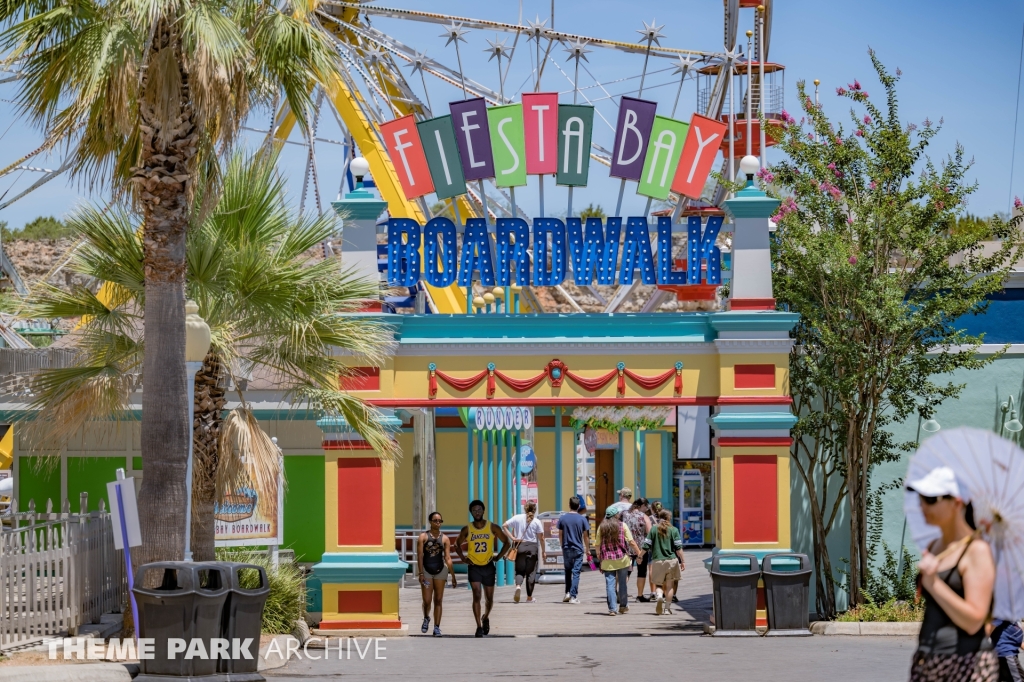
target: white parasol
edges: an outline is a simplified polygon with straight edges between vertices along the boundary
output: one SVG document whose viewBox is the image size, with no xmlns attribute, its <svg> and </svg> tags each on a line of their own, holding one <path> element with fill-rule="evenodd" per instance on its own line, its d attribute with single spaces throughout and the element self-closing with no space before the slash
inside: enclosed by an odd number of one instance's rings
<svg viewBox="0 0 1024 682">
<path fill-rule="evenodd" d="M 1024 617 L 1024 449 L 990 431 L 973 428 L 958 428 L 944 431 L 928 438 L 911 458 L 905 481 L 919 480 L 937 467 L 949 467 L 955 474 L 963 497 L 973 503 L 975 521 L 992 547 L 996 563 L 996 575 L 993 617 L 1013 622 Z M 904 507 L 911 536 L 922 553 L 940 534 L 939 528 L 926 524 L 917 494 L 907 490 Z"/>
</svg>

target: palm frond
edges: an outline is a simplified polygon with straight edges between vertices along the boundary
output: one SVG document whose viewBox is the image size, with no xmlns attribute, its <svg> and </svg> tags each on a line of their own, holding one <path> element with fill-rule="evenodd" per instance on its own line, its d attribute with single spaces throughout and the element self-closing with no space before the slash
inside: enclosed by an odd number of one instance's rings
<svg viewBox="0 0 1024 682">
<path fill-rule="evenodd" d="M 351 428 L 364 438 L 382 460 L 397 463 L 401 458 L 401 449 L 393 436 L 393 430 L 383 423 L 384 416 L 379 410 L 362 400 L 342 391 L 322 389 L 314 386 L 307 385 L 296 388 L 292 394 L 318 412 L 327 415 L 342 416 Z"/>
<path fill-rule="evenodd" d="M 278 478 L 284 475 L 280 465 L 280 453 L 277 447 L 260 427 L 251 410 L 242 405 L 228 412 L 222 427 L 219 448 L 220 460 L 217 472 L 216 485 L 217 502 L 222 502 L 239 488 L 251 488 L 257 494 L 257 510 L 267 514 L 276 507 Z"/>
</svg>

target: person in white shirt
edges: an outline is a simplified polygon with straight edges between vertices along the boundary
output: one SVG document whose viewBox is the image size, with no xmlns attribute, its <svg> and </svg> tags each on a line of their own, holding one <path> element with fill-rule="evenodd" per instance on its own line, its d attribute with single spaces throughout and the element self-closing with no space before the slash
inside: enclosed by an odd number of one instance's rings
<svg viewBox="0 0 1024 682">
<path fill-rule="evenodd" d="M 619 513 L 629 510 L 632 505 L 632 498 L 633 494 L 631 489 L 627 487 L 622 487 L 617 493 L 619 497 L 619 501 L 611 505 Z"/>
<path fill-rule="evenodd" d="M 527 591 L 527 603 L 535 603 L 533 593 L 535 585 L 539 551 L 539 542 L 543 535 L 543 525 L 541 521 L 535 518 L 537 504 L 531 501 L 524 504 L 525 513 L 512 516 L 502 526 L 517 551 L 515 562 L 515 588 L 514 599 L 516 603 L 520 602 L 522 586 L 525 580 Z"/>
</svg>

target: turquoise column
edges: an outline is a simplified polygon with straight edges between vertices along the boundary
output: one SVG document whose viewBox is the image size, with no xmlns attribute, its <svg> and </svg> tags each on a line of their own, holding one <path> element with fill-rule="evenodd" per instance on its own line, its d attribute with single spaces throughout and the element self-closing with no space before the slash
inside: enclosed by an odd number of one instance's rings
<svg viewBox="0 0 1024 682">
<path fill-rule="evenodd" d="M 471 523 L 472 517 L 468 510 L 468 503 L 475 499 L 474 474 L 474 464 L 473 431 L 467 425 L 467 493 L 468 497 L 467 502 L 467 513 Z"/>
<path fill-rule="evenodd" d="M 662 477 L 662 504 L 668 506 L 672 496 L 673 482 L 672 478 L 674 474 L 673 467 L 674 454 L 671 450 L 671 435 L 667 432 L 662 432 L 662 459 L 661 463 Z"/>
<path fill-rule="evenodd" d="M 646 488 L 647 469 L 646 464 L 646 444 L 645 431 L 639 428 L 635 433 L 636 448 L 638 453 L 639 469 L 637 473 L 636 484 L 637 489 L 634 493 L 634 498 L 644 496 Z"/>
<path fill-rule="evenodd" d="M 487 518 L 493 518 L 494 510 L 494 479 L 493 448 L 493 432 L 489 430 L 485 434 L 486 446 L 486 496 Z"/>
<path fill-rule="evenodd" d="M 562 473 L 563 469 L 562 462 L 562 432 L 561 407 L 556 407 L 552 409 L 555 416 L 555 446 L 554 450 L 555 460 L 555 511 L 567 510 L 563 505 L 563 501 L 562 492 L 563 488 Z"/>
<path fill-rule="evenodd" d="M 506 478 L 507 482 L 506 487 L 506 519 L 510 518 L 519 512 L 515 507 L 514 500 L 516 496 L 514 485 L 515 477 L 514 479 L 515 469 L 514 462 L 516 458 L 513 448 L 514 448 L 515 435 L 511 429 L 505 433 L 505 438 L 507 458 L 506 465 L 507 474 Z M 514 562 L 510 561 L 506 561 L 506 583 L 510 585 L 514 583 Z"/>
<path fill-rule="evenodd" d="M 496 521 L 500 526 L 506 520 L 504 502 L 504 461 L 503 432 L 496 430 L 493 435 L 495 456 L 496 482 L 495 496 L 496 500 Z M 497 586 L 505 586 L 506 570 L 507 561 L 503 558 L 496 568 Z"/>
<path fill-rule="evenodd" d="M 477 498 L 486 504 L 485 483 L 485 478 L 484 447 L 483 445 L 484 431 L 477 431 L 477 444 L 476 452 L 477 460 Z"/>
</svg>

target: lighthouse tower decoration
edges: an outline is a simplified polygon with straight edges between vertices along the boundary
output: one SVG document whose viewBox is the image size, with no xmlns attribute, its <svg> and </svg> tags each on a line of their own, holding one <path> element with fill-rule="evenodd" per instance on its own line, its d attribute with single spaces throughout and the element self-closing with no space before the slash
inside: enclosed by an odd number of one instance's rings
<svg viewBox="0 0 1024 682">
<path fill-rule="evenodd" d="M 760 168 L 757 157 L 749 155 L 740 160 L 740 173 L 746 176 L 747 185 L 732 198 L 723 202 L 722 208 L 735 225 L 732 246 L 732 267 L 733 275 L 727 307 L 733 311 L 775 310 L 775 300 L 773 295 L 771 259 L 769 236 L 769 217 L 775 213 L 780 202 L 768 196 L 756 186 L 754 179 Z"/>
</svg>

